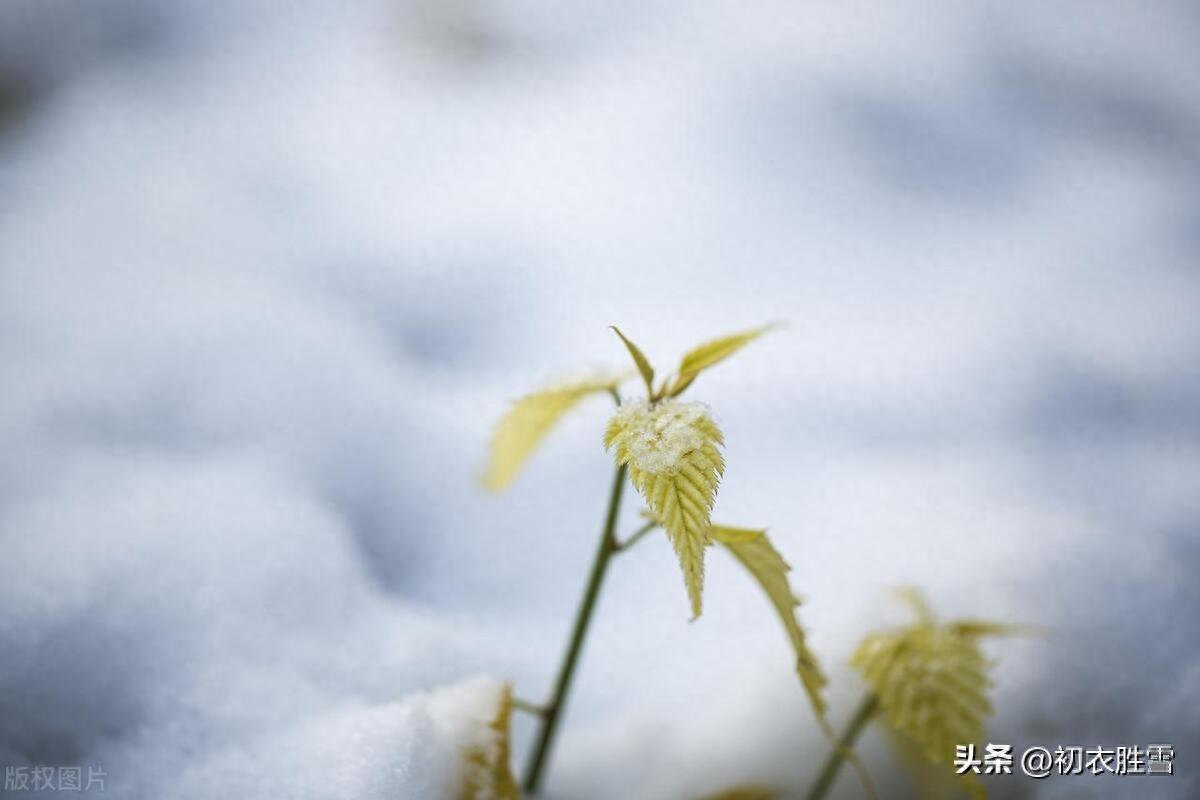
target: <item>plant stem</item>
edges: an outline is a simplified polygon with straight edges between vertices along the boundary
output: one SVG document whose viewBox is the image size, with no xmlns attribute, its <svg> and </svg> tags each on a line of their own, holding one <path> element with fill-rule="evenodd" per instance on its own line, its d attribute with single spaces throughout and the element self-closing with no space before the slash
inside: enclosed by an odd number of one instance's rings
<svg viewBox="0 0 1200 800">
<path fill-rule="evenodd" d="M 807 800 L 822 800 L 833 784 L 842 764 L 850 753 L 857 738 L 868 722 L 874 715 L 879 705 L 874 693 L 868 693 L 861 702 L 835 746 L 827 758 L 816 781 L 807 796 Z"/>
<path fill-rule="evenodd" d="M 514 710 L 518 710 L 536 716 L 544 716 L 546 712 L 544 707 L 535 703 L 513 696 L 511 699 L 511 703 Z"/>
<path fill-rule="evenodd" d="M 617 469 L 611 492 L 603 530 L 595 558 L 551 700 L 544 708 L 540 730 L 531 755 L 524 781 L 524 790 L 530 794 L 536 794 L 579 657 L 598 594 L 609 562 L 618 547 L 614 532 L 626 475 L 626 467 L 622 465 Z"/>
<path fill-rule="evenodd" d="M 649 521 L 623 541 L 616 544 L 615 551 L 619 553 L 624 552 L 632 547 L 642 538 L 659 525 L 656 521 Z"/>
</svg>

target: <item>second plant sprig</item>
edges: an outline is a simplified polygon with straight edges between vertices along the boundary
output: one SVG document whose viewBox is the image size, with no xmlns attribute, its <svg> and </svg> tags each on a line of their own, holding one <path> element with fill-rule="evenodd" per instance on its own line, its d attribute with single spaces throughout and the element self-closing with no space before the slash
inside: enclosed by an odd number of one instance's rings
<svg viewBox="0 0 1200 800">
<path fill-rule="evenodd" d="M 822 800 L 832 788 L 845 755 L 867 725 L 878 718 L 893 735 L 899 750 L 927 787 L 924 796 L 949 796 L 959 789 L 975 800 L 988 796 L 982 783 L 973 773 L 955 770 L 952 760 L 957 745 L 982 743 L 985 718 L 991 713 L 989 663 L 980 645 L 983 638 L 1034 632 L 1035 628 L 976 619 L 938 620 L 920 591 L 908 586 L 897 593 L 913 609 L 915 621 L 902 629 L 879 631 L 868 636 L 854 653 L 850 663 L 861 671 L 869 688 L 833 751 L 829 755 L 807 797 L 811 800 Z"/>
</svg>

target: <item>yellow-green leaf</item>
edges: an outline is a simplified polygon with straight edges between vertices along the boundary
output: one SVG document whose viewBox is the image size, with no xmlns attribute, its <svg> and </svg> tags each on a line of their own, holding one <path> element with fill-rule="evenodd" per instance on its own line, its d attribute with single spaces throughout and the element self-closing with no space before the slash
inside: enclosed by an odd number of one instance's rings
<svg viewBox="0 0 1200 800">
<path fill-rule="evenodd" d="M 989 637 L 1010 636 L 1022 634 L 1044 634 L 1048 630 L 1037 626 L 994 622 L 986 620 L 968 619 L 960 619 L 947 624 L 953 631 L 961 635 L 971 637 Z"/>
<path fill-rule="evenodd" d="M 679 395 L 689 387 L 698 376 L 698 371 L 685 374 L 679 372 L 665 389 L 665 395 L 669 397 L 675 397 Z"/>
<path fill-rule="evenodd" d="M 913 586 L 901 586 L 895 590 L 896 596 L 910 608 L 919 623 L 934 624 L 935 616 L 924 595 L 919 589 Z"/>
<path fill-rule="evenodd" d="M 941 626 L 918 624 L 902 632 L 873 634 L 867 638 L 853 656 L 852 663 L 859 668 L 879 700 L 881 708 L 890 726 L 914 739 L 930 763 L 951 763 L 956 744 L 979 743 L 983 737 L 983 720 L 992 710 L 987 694 L 990 683 L 987 675 L 988 663 L 973 637 L 960 636 Z"/>
<path fill-rule="evenodd" d="M 610 421 L 605 436 L 605 447 L 614 451 L 617 463 L 627 465 L 631 481 L 645 499 L 656 518 L 664 528 L 677 554 L 694 617 L 701 614 L 705 548 L 710 542 L 711 512 L 719 482 L 724 470 L 724 460 L 719 448 L 724 444 L 722 433 L 703 404 L 667 400 L 654 404 L 638 401 L 623 404 Z"/>
<path fill-rule="evenodd" d="M 468 745 L 463 752 L 462 773 L 462 788 L 458 800 L 519 800 L 520 794 L 510 766 L 510 722 L 512 706 L 511 686 L 505 685 L 502 690 L 499 705 L 495 715 L 488 723 L 479 740 Z"/>
<path fill-rule="evenodd" d="M 711 529 L 712 538 L 726 547 L 757 581 L 767 595 L 783 623 L 796 655 L 796 668 L 802 683 L 818 716 L 824 715 L 826 706 L 822 691 L 827 682 L 814 655 L 807 646 L 805 634 L 796 617 L 799 602 L 792 590 L 787 575 L 791 568 L 771 543 L 764 530 L 748 529 L 714 525 Z"/>
<path fill-rule="evenodd" d="M 600 377 L 552 387 L 526 395 L 515 402 L 498 424 L 492 437 L 488 461 L 482 481 L 486 488 L 496 491 L 502 490 L 510 484 L 524 464 L 555 424 L 582 399 L 594 394 L 612 391 L 618 386 L 619 378 Z"/>
<path fill-rule="evenodd" d="M 978 642 L 984 636 L 1011 635 L 1023 627 L 972 619 L 939 623 L 920 592 L 910 588 L 901 591 L 902 598 L 911 606 L 917 621 L 905 628 L 868 635 L 852 657 L 852 662 L 861 672 L 877 698 L 887 725 L 895 732 L 911 740 L 912 748 L 928 763 L 952 771 L 956 744 L 983 744 L 985 718 L 991 714 L 989 663 Z M 969 774 L 958 777 L 961 787 L 974 797 L 986 796 L 982 783 Z"/>
<path fill-rule="evenodd" d="M 646 385 L 648 399 L 652 399 L 654 395 L 653 385 L 654 369 L 638 346 L 631 341 L 615 325 L 610 327 L 625 345 Z"/>
<path fill-rule="evenodd" d="M 760 327 L 732 334 L 708 341 L 687 352 L 683 357 L 676 377 L 667 392 L 668 396 L 676 396 L 686 389 L 702 371 L 726 359 L 751 342 L 779 325 L 769 324 Z"/>
</svg>

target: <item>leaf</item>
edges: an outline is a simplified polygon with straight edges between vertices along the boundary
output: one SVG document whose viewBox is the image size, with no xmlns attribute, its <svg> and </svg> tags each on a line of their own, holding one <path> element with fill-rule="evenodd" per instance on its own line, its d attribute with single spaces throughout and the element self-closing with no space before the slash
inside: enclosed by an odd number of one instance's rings
<svg viewBox="0 0 1200 800">
<path fill-rule="evenodd" d="M 914 739 L 929 762 L 943 764 L 951 763 L 956 744 L 979 743 L 983 737 L 983 720 L 993 710 L 986 694 L 990 684 L 987 674 L 988 663 L 974 638 L 961 636 L 943 627 L 919 624 L 899 633 L 882 633 L 869 636 L 854 654 L 851 663 L 860 669 L 878 698 L 889 725 Z"/>
<path fill-rule="evenodd" d="M 673 381 L 665 389 L 665 395 L 669 397 L 675 397 L 679 395 L 689 387 L 698 376 L 698 372 L 692 372 L 687 374 L 677 374 Z"/>
<path fill-rule="evenodd" d="M 647 398 L 651 400 L 654 396 L 653 384 L 654 370 L 643 352 L 615 326 L 610 326 L 626 346 L 633 360 L 647 387 Z"/>
<path fill-rule="evenodd" d="M 682 359 L 677 375 L 666 395 L 673 397 L 681 393 L 693 382 L 700 372 L 724 360 L 754 340 L 780 326 L 773 323 L 764 326 L 732 334 L 708 341 L 687 352 Z"/>
<path fill-rule="evenodd" d="M 667 400 L 654 404 L 638 401 L 623 404 L 609 422 L 604 439 L 605 448 L 613 451 L 619 465 L 627 465 L 631 480 L 665 530 L 678 556 L 694 619 L 701 614 L 705 548 L 710 541 L 711 512 L 719 482 L 724 470 L 724 460 L 719 448 L 724 444 L 723 435 L 703 404 Z"/>
<path fill-rule="evenodd" d="M 935 621 L 935 616 L 924 595 L 919 589 L 913 586 L 903 586 L 896 589 L 895 593 L 901 601 L 907 604 L 919 622 L 931 624 Z"/>
<path fill-rule="evenodd" d="M 796 617 L 796 610 L 800 604 L 792 590 L 787 575 L 791 568 L 771 543 L 764 530 L 748 529 L 714 525 L 711 529 L 712 538 L 726 547 L 743 566 L 752 574 L 767 595 L 783 623 L 796 655 L 796 670 L 818 716 L 824 716 L 826 707 L 822 692 L 827 681 L 814 655 L 807 645 L 805 634 Z"/>
<path fill-rule="evenodd" d="M 462 788 L 458 800 L 519 800 L 520 793 L 510 767 L 510 722 L 512 707 L 511 686 L 506 684 L 503 688 L 495 717 L 488 723 L 478 741 L 471 744 L 463 751 L 462 774 Z"/>
<path fill-rule="evenodd" d="M 781 796 L 780 790 L 765 786 L 755 786 L 749 785 L 730 788 L 711 795 L 707 795 L 701 800 L 775 800 Z"/>
<path fill-rule="evenodd" d="M 620 378 L 602 377 L 552 387 L 529 394 L 516 401 L 497 425 L 490 444 L 488 463 L 481 482 L 487 488 L 496 492 L 507 488 L 530 456 L 556 423 L 581 400 L 591 395 L 615 390 Z"/>
<path fill-rule="evenodd" d="M 960 619 L 949 623 L 949 627 L 959 635 L 971 637 L 1002 637 L 1026 634 L 1039 635 L 1047 633 L 1048 629 L 1032 625 L 1001 623 L 986 620 L 968 619 Z"/>
<path fill-rule="evenodd" d="M 850 661 L 862 674 L 876 696 L 889 727 L 912 741 L 912 750 L 920 755 L 922 761 L 952 771 L 956 744 L 983 744 L 985 718 L 991 714 L 989 663 L 980 646 L 980 638 L 1021 632 L 1025 627 L 972 619 L 939 623 L 920 592 L 908 587 L 901 595 L 914 611 L 917 621 L 906 628 L 873 634 L 865 639 Z M 986 797 L 982 783 L 970 773 L 956 777 L 961 787 L 974 797 Z"/>
</svg>

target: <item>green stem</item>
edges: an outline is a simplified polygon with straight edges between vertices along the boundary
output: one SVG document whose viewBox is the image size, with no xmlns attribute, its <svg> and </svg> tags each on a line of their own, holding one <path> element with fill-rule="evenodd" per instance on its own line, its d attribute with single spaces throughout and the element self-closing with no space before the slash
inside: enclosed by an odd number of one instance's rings
<svg viewBox="0 0 1200 800">
<path fill-rule="evenodd" d="M 529 794 L 536 793 L 574 674 L 591 617 L 608 564 L 618 547 L 614 533 L 627 469 L 623 464 L 617 469 L 611 492 L 603 530 L 595 558 L 551 700 L 544 708 L 540 730 L 531 755 L 524 781 L 524 789 Z"/>
<path fill-rule="evenodd" d="M 822 800 L 832 786 L 843 763 L 852 751 L 856 739 L 877 710 L 878 702 L 873 693 L 868 693 L 863 699 L 835 746 L 827 758 L 816 781 L 807 796 L 807 800 Z"/>
<path fill-rule="evenodd" d="M 511 703 L 514 710 L 518 710 L 536 716 L 544 716 L 546 712 L 545 708 L 542 706 L 515 696 L 511 697 Z"/>
<path fill-rule="evenodd" d="M 649 521 L 623 541 L 616 544 L 615 551 L 619 553 L 627 550 L 633 547 L 642 538 L 659 525 L 656 521 Z"/>
</svg>

